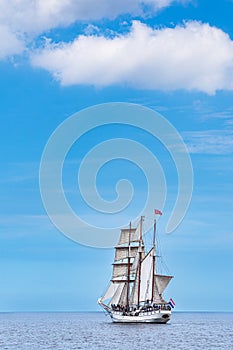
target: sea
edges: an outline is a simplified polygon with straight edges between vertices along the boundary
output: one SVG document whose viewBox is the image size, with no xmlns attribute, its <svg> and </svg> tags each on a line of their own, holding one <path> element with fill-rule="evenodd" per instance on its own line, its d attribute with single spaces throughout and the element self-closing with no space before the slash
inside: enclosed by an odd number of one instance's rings
<svg viewBox="0 0 233 350">
<path fill-rule="evenodd" d="M 168 324 L 114 324 L 104 312 L 85 312 L 81 313 L 0 313 L 0 349 L 29 350 L 38 350 L 47 349 L 61 350 L 82 349 L 95 350 L 100 349 L 105 350 L 124 349 L 128 350 L 141 349 L 161 349 L 188 350 L 197 349 L 208 350 L 219 349 L 229 350 L 233 349 L 233 313 L 205 313 L 197 312 L 193 313 L 183 312 L 174 312 L 172 318 Z"/>
</svg>

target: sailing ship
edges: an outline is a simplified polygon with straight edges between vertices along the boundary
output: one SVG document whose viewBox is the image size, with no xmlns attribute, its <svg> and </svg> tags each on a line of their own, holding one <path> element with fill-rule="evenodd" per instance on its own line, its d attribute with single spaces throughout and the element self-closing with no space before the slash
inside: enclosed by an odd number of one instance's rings
<svg viewBox="0 0 233 350">
<path fill-rule="evenodd" d="M 120 238 L 118 244 L 115 248 L 115 256 L 113 264 L 113 269 L 112 278 L 108 287 L 105 293 L 98 301 L 99 305 L 109 314 L 113 322 L 134 323 L 167 323 L 171 317 L 171 311 L 175 304 L 171 298 L 169 302 L 165 301 L 162 294 L 173 277 L 171 276 L 157 273 L 156 239 L 156 219 L 154 219 L 153 242 L 152 248 L 146 253 L 142 232 L 142 226 L 144 217 L 141 217 L 138 227 L 133 228 L 130 223 L 129 228 L 121 229 Z M 155 210 L 155 214 L 163 215 L 159 210 Z"/>
</svg>

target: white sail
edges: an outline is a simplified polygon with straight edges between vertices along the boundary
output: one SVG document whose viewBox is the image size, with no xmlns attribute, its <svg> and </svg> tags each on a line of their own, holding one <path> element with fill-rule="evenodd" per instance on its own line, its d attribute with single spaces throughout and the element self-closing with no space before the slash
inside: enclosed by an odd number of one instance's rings
<svg viewBox="0 0 233 350">
<path fill-rule="evenodd" d="M 101 299 L 102 302 L 109 299 L 113 297 L 113 296 L 116 291 L 118 285 L 112 282 L 110 282 L 110 284 L 104 295 Z"/>
<path fill-rule="evenodd" d="M 138 251 L 138 247 L 136 246 L 131 246 L 130 249 L 127 247 L 122 246 L 118 247 L 117 245 L 116 250 L 115 257 L 114 261 L 117 261 L 125 259 L 129 257 L 134 258 L 135 258 L 136 255 Z"/>
<path fill-rule="evenodd" d="M 165 289 L 173 277 L 174 276 L 159 275 L 155 275 L 154 282 L 155 283 L 154 288 L 154 298 L 153 296 L 154 301 L 158 303 L 160 302 L 164 302 L 164 300 L 162 296 L 162 294 Z"/>
<path fill-rule="evenodd" d="M 138 269 L 137 271 L 136 278 L 134 283 L 133 286 L 129 301 L 130 305 L 137 305 L 138 303 L 138 286 L 139 282 L 138 275 Z"/>
<path fill-rule="evenodd" d="M 140 293 L 140 301 L 142 301 L 151 300 L 152 294 L 152 284 L 153 264 L 153 256 L 154 250 L 153 247 L 149 253 L 148 253 L 144 259 L 141 264 L 141 274 Z"/>
<path fill-rule="evenodd" d="M 123 283 L 119 283 L 118 285 L 117 283 L 117 288 L 112 298 L 109 303 L 110 304 L 115 304 L 115 305 L 119 304 L 120 299 L 124 288 L 125 286 L 125 284 Z"/>
<path fill-rule="evenodd" d="M 118 245 L 127 244 L 128 244 L 132 242 L 138 242 L 140 238 L 140 231 L 139 226 L 137 229 L 133 228 L 134 229 L 122 229 L 121 232 L 120 238 L 118 244 Z"/>
<path fill-rule="evenodd" d="M 138 247 L 137 248 L 137 253 L 133 261 L 133 263 L 131 269 L 131 273 L 136 273 L 139 263 L 139 258 L 140 254 L 139 253 L 139 249 L 141 249 L 141 257 L 142 261 L 144 259 L 146 254 L 145 253 L 144 246 L 140 247 L 142 248 Z"/>
<path fill-rule="evenodd" d="M 126 305 L 127 303 L 127 283 L 125 283 L 121 294 L 118 302 L 120 305 Z"/>
<path fill-rule="evenodd" d="M 112 279 L 114 279 L 118 277 L 125 276 L 125 278 L 128 274 L 128 263 L 120 263 L 118 264 L 114 264 L 113 267 L 113 272 Z"/>
<path fill-rule="evenodd" d="M 131 268 L 131 273 L 136 273 L 138 267 L 139 261 L 139 253 L 136 254 L 138 255 L 136 255 L 132 265 Z"/>
<path fill-rule="evenodd" d="M 141 272 L 140 293 L 140 302 L 149 299 L 151 300 L 152 292 L 152 283 L 153 263 L 153 249 L 151 249 L 151 250 L 142 261 L 141 264 Z M 137 273 L 134 285 L 131 292 L 130 301 L 131 304 L 137 304 L 138 302 L 138 294 L 139 276 L 139 272 L 137 269 Z"/>
</svg>

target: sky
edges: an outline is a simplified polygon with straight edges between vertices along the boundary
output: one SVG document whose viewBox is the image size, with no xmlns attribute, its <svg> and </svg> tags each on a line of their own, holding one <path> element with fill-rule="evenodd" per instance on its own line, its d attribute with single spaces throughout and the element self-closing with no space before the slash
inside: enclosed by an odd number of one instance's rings
<svg viewBox="0 0 233 350">
<path fill-rule="evenodd" d="M 65 195 L 74 212 L 82 218 L 97 226 L 107 222 L 100 211 L 93 211 L 85 202 L 78 187 L 78 170 L 85 156 L 99 144 L 112 139 L 129 139 L 139 143 L 149 150 L 159 162 L 166 179 L 167 192 L 158 228 L 164 258 L 174 278 L 167 289 L 166 296 L 176 301 L 176 311 L 233 311 L 233 247 L 232 211 L 233 207 L 233 47 L 233 0 L 197 0 L 130 0 L 126 1 L 100 0 L 23 0 L 13 1 L 1 0 L 0 5 L 0 96 L 1 135 L 0 272 L 1 279 L 0 298 L 0 311 L 100 311 L 96 301 L 104 292 L 111 277 L 111 265 L 114 255 L 113 249 L 86 245 L 70 239 L 56 228 L 47 214 L 40 195 L 39 174 L 40 164 L 44 148 L 53 132 L 73 114 L 98 104 L 121 102 L 141 105 L 159 113 L 171 124 L 183 138 L 191 158 L 194 178 L 192 198 L 186 214 L 178 227 L 170 234 L 166 234 L 166 226 L 175 204 L 179 180 L 176 167 L 167 149 L 154 137 L 145 130 L 125 125 L 110 125 L 100 126 L 84 134 L 71 146 L 64 163 L 62 178 Z M 121 178 L 130 180 L 134 188 L 134 196 L 126 211 L 121 211 L 119 217 L 127 222 L 140 214 L 142 204 L 146 199 L 146 174 L 132 162 L 120 158 L 105 164 L 96 177 L 96 186 L 101 197 L 109 201 L 116 199 L 116 184 Z M 98 159 L 90 157 L 87 184 L 95 163 Z M 102 153 L 103 160 L 109 150 L 107 146 Z M 86 188 L 91 198 L 94 189 Z M 159 191 L 156 172 L 154 181 Z M 149 166 L 145 157 L 145 169 Z"/>
</svg>

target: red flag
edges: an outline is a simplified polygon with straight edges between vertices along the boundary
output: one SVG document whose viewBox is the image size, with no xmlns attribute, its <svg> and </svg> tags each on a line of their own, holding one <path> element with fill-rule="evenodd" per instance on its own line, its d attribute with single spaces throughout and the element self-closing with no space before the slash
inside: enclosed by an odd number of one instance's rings
<svg viewBox="0 0 233 350">
<path fill-rule="evenodd" d="M 154 211 L 155 215 L 158 214 L 158 215 L 162 215 L 162 212 L 159 210 L 155 209 Z"/>
</svg>

